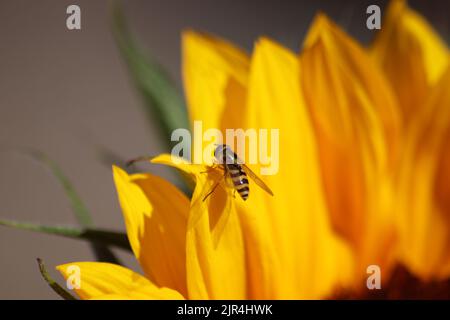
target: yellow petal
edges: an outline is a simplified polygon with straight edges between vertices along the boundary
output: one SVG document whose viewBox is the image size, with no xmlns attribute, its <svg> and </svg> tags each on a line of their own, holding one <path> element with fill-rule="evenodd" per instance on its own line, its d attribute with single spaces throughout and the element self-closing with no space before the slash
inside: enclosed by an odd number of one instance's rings
<svg viewBox="0 0 450 320">
<path fill-rule="evenodd" d="M 121 169 L 114 166 L 113 170 L 115 183 L 127 230 L 128 237 L 135 256 L 139 261 L 145 273 L 153 283 L 159 286 L 172 288 L 186 296 L 186 260 L 185 255 L 187 223 L 187 218 L 189 210 L 189 200 L 173 185 L 161 178 L 148 174 L 137 174 L 129 175 Z"/>
<path fill-rule="evenodd" d="M 322 192 L 316 149 L 316 142 L 300 88 L 300 71 L 298 59 L 293 53 L 268 39 L 262 39 L 257 42 L 252 58 L 249 84 L 248 109 L 245 115 L 246 127 L 258 129 L 279 129 L 279 171 L 274 175 L 260 176 L 274 192 L 273 198 L 250 181 L 250 195 L 248 200 L 239 206 L 239 210 L 248 252 L 250 297 L 257 299 L 280 299 L 319 298 L 328 295 L 335 287 L 348 283 L 352 270 L 352 256 L 346 245 L 332 234 L 328 220 Z M 252 169 L 258 174 L 263 166 L 253 165 Z M 268 140 L 268 151 L 277 141 Z"/>
<path fill-rule="evenodd" d="M 393 97 L 380 72 L 362 48 L 324 15 L 319 14 L 313 23 L 306 39 L 301 57 L 302 75 L 302 86 L 318 140 L 322 178 L 332 222 L 338 232 L 350 241 L 358 256 L 358 275 L 364 274 L 368 264 L 377 264 L 385 268 L 386 262 L 391 258 L 385 255 L 393 245 L 394 223 L 391 210 L 392 188 L 389 176 L 396 158 L 395 152 L 398 146 L 398 137 L 400 128 L 398 111 Z M 381 240 L 379 234 L 384 234 Z"/>
<path fill-rule="evenodd" d="M 66 280 L 70 281 L 71 284 L 79 284 L 79 288 L 75 287 L 74 290 L 81 299 L 102 299 L 107 295 L 115 296 L 118 299 L 127 297 L 131 299 L 183 299 L 182 295 L 174 290 L 166 288 L 159 288 L 153 284 L 147 279 L 131 270 L 114 264 L 97 262 L 75 262 L 62 265 L 56 267 Z M 78 276 L 80 281 L 72 281 L 71 277 Z"/>
<path fill-rule="evenodd" d="M 248 67 L 248 57 L 244 52 L 231 44 L 219 38 L 186 30 L 183 34 L 183 72 L 185 91 L 191 120 L 203 120 L 203 130 L 210 128 L 233 128 L 233 116 L 240 113 L 245 104 L 245 97 Z M 230 115 L 226 119 L 226 123 L 222 123 L 223 113 Z"/>
<path fill-rule="evenodd" d="M 432 93 L 424 109 L 412 124 L 412 129 L 409 133 L 405 146 L 405 152 L 399 174 L 398 209 L 398 223 L 400 231 L 400 254 L 403 262 L 416 274 L 426 280 L 433 278 L 447 278 L 450 274 L 450 151 L 450 92 L 448 88 L 450 81 L 450 67 L 446 72 Z"/>
<path fill-rule="evenodd" d="M 151 286 L 145 286 L 133 288 L 133 290 L 122 293 L 116 293 L 101 295 L 91 299 L 92 300 L 180 300 L 185 299 L 179 293 L 171 289 L 165 288 L 158 288 L 153 285 Z"/>
<path fill-rule="evenodd" d="M 175 164 L 170 155 L 162 155 L 153 159 L 152 162 L 173 166 L 183 171 L 196 180 L 196 187 L 191 202 L 186 243 L 186 262 L 189 299 L 246 299 L 246 269 L 245 252 L 240 225 L 233 201 L 229 197 L 228 191 L 221 185 L 205 202 L 203 199 L 213 185 L 220 177 L 220 173 L 213 171 L 207 175 L 200 172 L 208 170 L 205 166 L 190 164 L 180 158 Z"/>
<path fill-rule="evenodd" d="M 406 123 L 417 114 L 417 109 L 422 108 L 431 86 L 433 86 L 445 70 L 448 63 L 448 50 L 445 44 L 423 17 L 407 6 L 407 2 L 403 0 L 392 0 L 387 11 L 385 21 L 372 46 L 371 51 L 372 55 L 382 68 L 395 91 Z"/>
</svg>

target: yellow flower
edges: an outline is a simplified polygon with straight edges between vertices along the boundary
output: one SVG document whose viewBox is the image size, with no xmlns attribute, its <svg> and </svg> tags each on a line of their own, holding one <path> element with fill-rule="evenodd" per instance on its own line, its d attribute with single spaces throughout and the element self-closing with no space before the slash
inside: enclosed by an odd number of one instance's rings
<svg viewBox="0 0 450 320">
<path fill-rule="evenodd" d="M 323 14 L 316 16 L 299 56 L 268 38 L 258 39 L 251 57 L 228 42 L 208 35 L 187 31 L 183 35 L 183 76 L 191 120 L 202 120 L 205 128 L 280 128 L 280 168 L 276 175 L 263 177 L 276 196 L 271 197 L 255 186 L 246 202 L 236 199 L 228 206 L 228 193 L 220 187 L 207 201 L 202 201 L 203 190 L 212 186 L 219 173 L 202 174 L 206 167 L 185 162 L 174 164 L 169 155 L 161 155 L 151 162 L 177 167 L 196 182 L 191 200 L 167 181 L 150 174 L 128 174 L 118 167 L 113 168 L 115 182 L 131 246 L 145 276 L 115 265 L 92 262 L 72 263 L 57 267 L 67 279 L 70 275 L 67 267 L 74 264 L 81 268 L 81 288 L 75 290 L 82 299 L 162 299 L 277 299 L 324 298 L 343 290 L 364 291 L 367 265 L 381 266 L 383 282 L 387 282 L 394 267 L 402 264 L 423 281 L 448 278 L 450 274 L 450 104 L 448 50 L 424 19 L 400 1 L 391 1 L 382 29 L 370 49 L 363 48 Z"/>
</svg>

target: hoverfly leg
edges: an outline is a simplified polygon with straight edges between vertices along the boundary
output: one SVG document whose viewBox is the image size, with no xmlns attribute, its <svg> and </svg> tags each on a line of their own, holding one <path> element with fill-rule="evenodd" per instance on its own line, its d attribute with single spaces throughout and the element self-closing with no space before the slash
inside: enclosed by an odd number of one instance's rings
<svg viewBox="0 0 450 320">
<path fill-rule="evenodd" d="M 214 192 L 217 187 L 222 181 L 226 176 L 226 171 L 225 174 L 215 183 L 210 192 L 208 192 L 208 194 L 203 198 L 203 202 L 204 201 Z"/>
<path fill-rule="evenodd" d="M 221 168 L 221 166 L 215 163 L 212 164 L 212 165 L 208 167 L 205 171 L 201 171 L 200 173 L 202 174 L 209 173 Z"/>
<path fill-rule="evenodd" d="M 215 170 L 215 168 L 213 167 L 208 167 L 208 169 L 204 171 L 199 172 L 202 174 L 207 174 Z"/>
</svg>

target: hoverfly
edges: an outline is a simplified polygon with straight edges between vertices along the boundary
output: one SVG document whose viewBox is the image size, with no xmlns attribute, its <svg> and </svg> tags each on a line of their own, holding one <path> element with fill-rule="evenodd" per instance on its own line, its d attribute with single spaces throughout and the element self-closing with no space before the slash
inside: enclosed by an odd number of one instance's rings
<svg viewBox="0 0 450 320">
<path fill-rule="evenodd" d="M 204 202 L 214 191 L 223 180 L 228 178 L 231 180 L 234 191 L 238 193 L 243 200 L 247 200 L 250 192 L 249 183 L 247 176 L 251 178 L 256 184 L 273 197 L 273 193 L 267 185 L 247 166 L 240 160 L 235 152 L 233 152 L 229 146 L 225 144 L 219 144 L 214 151 L 214 157 L 218 164 L 223 169 L 224 173 L 218 181 L 213 186 L 203 199 Z"/>
</svg>

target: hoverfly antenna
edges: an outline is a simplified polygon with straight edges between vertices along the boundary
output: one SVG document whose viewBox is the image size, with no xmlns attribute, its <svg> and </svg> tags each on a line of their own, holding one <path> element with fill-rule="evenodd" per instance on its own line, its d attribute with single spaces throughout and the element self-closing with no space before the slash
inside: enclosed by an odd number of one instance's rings
<svg viewBox="0 0 450 320">
<path fill-rule="evenodd" d="M 125 165 L 128 167 L 138 162 L 148 161 L 152 158 L 151 157 L 145 156 L 140 156 L 142 157 L 138 157 L 127 161 Z"/>
</svg>

